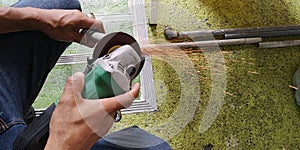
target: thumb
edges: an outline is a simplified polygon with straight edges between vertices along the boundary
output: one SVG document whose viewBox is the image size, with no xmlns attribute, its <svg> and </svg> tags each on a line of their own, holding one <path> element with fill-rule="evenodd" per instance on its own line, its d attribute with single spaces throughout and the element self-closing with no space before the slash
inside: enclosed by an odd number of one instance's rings
<svg viewBox="0 0 300 150">
<path fill-rule="evenodd" d="M 81 93 L 83 89 L 84 81 L 84 77 L 83 73 L 79 72 L 76 73 L 72 76 L 67 78 L 66 82 L 62 96 L 63 97 L 71 97 L 75 96 L 75 100 L 78 100 L 76 99 L 81 98 Z M 66 99 L 71 99 L 69 98 L 68 98 Z"/>
<path fill-rule="evenodd" d="M 72 77 L 73 83 L 73 87 L 74 95 L 77 96 L 81 97 L 81 94 L 83 90 L 84 86 L 84 74 L 82 72 L 79 72 L 75 73 Z"/>
<path fill-rule="evenodd" d="M 139 95 L 140 85 L 141 84 L 137 83 L 133 85 L 131 90 L 123 94 L 110 98 L 100 100 L 100 101 L 104 107 L 106 111 L 110 114 L 114 113 L 119 110 L 124 108 L 128 108 L 138 96 Z"/>
<path fill-rule="evenodd" d="M 140 84 L 138 83 L 137 83 L 133 85 L 130 91 L 126 93 L 115 97 L 117 101 L 121 104 L 121 108 L 117 109 L 119 110 L 121 109 L 130 107 L 134 100 L 138 97 L 140 88 Z"/>
</svg>

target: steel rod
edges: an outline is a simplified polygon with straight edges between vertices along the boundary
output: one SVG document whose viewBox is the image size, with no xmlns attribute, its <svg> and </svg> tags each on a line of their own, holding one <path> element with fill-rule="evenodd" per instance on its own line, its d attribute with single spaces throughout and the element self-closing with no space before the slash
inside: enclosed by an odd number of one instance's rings
<svg viewBox="0 0 300 150">
<path fill-rule="evenodd" d="M 288 33 L 291 33 L 296 30 L 300 31 L 300 27 L 299 25 L 295 26 L 297 25 L 293 26 L 282 26 L 266 27 L 246 28 L 234 28 L 230 29 L 212 30 L 206 30 L 194 31 L 190 31 L 178 32 L 171 29 L 173 28 L 167 27 L 166 26 L 165 33 L 165 37 L 170 40 L 173 39 L 192 38 L 200 37 L 213 36 L 225 36 L 225 34 L 231 34 L 246 33 L 250 33 L 269 32 L 281 32 L 288 31 Z"/>
<path fill-rule="evenodd" d="M 300 30 L 288 30 L 286 31 L 276 31 L 260 32 L 256 32 L 242 33 L 226 34 L 225 35 L 225 39 L 241 38 L 258 37 L 272 37 L 289 36 L 296 36 L 300 35 Z"/>
<path fill-rule="evenodd" d="M 286 47 L 295 46 L 299 46 L 300 44 L 300 40 L 291 40 L 287 41 L 279 41 L 269 42 L 265 42 L 259 43 L 259 48 L 273 48 Z"/>
<path fill-rule="evenodd" d="M 298 25 L 296 26 L 280 26 L 268 27 L 264 27 L 248 28 L 239 28 L 227 29 L 221 30 L 218 32 L 223 32 L 225 34 L 242 33 L 255 32 L 264 32 L 277 31 L 281 31 L 296 30 L 300 30 L 300 26 Z"/>
<path fill-rule="evenodd" d="M 150 45 L 144 47 L 142 48 L 147 48 L 164 47 L 176 47 L 183 48 L 198 47 L 202 48 L 203 47 L 212 47 L 221 46 L 232 45 L 247 44 L 251 44 L 258 43 L 262 42 L 262 38 L 261 37 L 257 37 L 255 38 L 244 38 L 236 39 L 218 40 L 200 41 L 191 42 L 175 43 L 160 44 Z"/>
</svg>

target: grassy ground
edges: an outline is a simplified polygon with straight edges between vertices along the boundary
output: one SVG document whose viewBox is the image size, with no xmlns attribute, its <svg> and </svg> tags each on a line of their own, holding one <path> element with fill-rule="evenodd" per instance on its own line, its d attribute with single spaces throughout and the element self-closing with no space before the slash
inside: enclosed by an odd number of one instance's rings
<svg viewBox="0 0 300 150">
<path fill-rule="evenodd" d="M 167 140 L 174 149 L 201 149 L 203 145 L 210 143 L 217 149 L 300 149 L 300 132 L 298 128 L 300 124 L 300 113 L 294 102 L 293 91 L 288 85 L 292 85 L 292 75 L 300 65 L 300 47 L 265 49 L 258 49 L 256 45 L 232 46 L 220 47 L 221 53 L 193 53 L 189 51 L 185 53 L 165 48 L 156 50 L 157 54 L 153 54 L 153 65 L 155 86 L 159 108 L 158 112 L 125 115 L 120 124 L 115 124 L 112 130 L 117 130 L 126 126 L 136 125 Z M 267 0 L 263 1 L 255 0 L 160 0 L 161 4 L 164 9 L 160 14 L 160 20 L 156 36 L 151 36 L 151 43 L 167 42 L 162 37 L 162 30 L 165 25 L 169 25 L 178 30 L 215 29 L 288 25 L 300 25 L 300 0 L 279 0 L 275 1 Z M 224 72 L 226 76 L 226 90 L 223 101 L 217 101 L 221 109 L 212 114 L 210 119 L 214 120 L 210 127 L 204 132 L 199 131 L 200 126 L 204 124 L 202 120 L 211 98 L 217 99 L 223 96 L 218 93 L 214 93 L 213 89 L 223 86 L 224 81 L 212 80 Z M 66 71 L 60 72 L 60 77 L 64 78 L 72 72 L 68 69 L 62 69 Z M 54 83 L 62 89 L 63 83 Z M 214 56 L 219 56 L 221 54 L 222 58 L 213 59 Z M 226 70 L 222 70 L 221 64 L 224 64 Z M 299 39 L 299 37 L 289 37 L 289 39 Z M 190 82 L 196 78 L 196 82 Z M 215 71 L 210 68 L 217 68 Z M 209 59 L 215 63 L 210 63 Z"/>
<path fill-rule="evenodd" d="M 298 128 L 300 124 L 299 109 L 296 107 L 293 95 L 293 90 L 288 87 L 292 84 L 292 76 L 296 69 L 300 67 L 300 59 L 299 47 L 268 49 L 259 49 L 254 45 L 244 45 L 240 46 L 228 46 L 220 48 L 225 61 L 227 86 L 224 102 L 215 121 L 209 129 L 203 133 L 198 132 L 206 108 L 211 97 L 212 87 L 217 85 L 212 85 L 210 71 L 207 67 L 214 67 L 209 66 L 204 53 L 192 53 L 187 55 L 193 63 L 198 72 L 200 90 L 199 92 L 201 101 L 197 108 L 192 120 L 187 125 L 182 128 L 178 134 L 168 140 L 174 149 L 201 149 L 202 146 L 210 143 L 214 145 L 214 149 L 299 149 L 300 136 Z M 176 6 L 176 9 L 165 7 L 174 10 L 170 15 L 166 10 L 164 21 L 160 26 L 170 25 L 179 30 L 194 29 L 212 29 L 235 28 L 288 25 L 300 25 L 300 18 L 299 1 L 294 0 L 286 1 L 275 1 L 240 0 L 236 1 L 224 0 L 206 0 L 172 1 L 159 1 L 169 6 Z M 164 96 L 164 99 L 159 110 L 156 114 L 146 115 L 134 123 L 143 121 L 145 129 L 160 127 L 160 124 L 177 111 L 178 105 L 182 93 L 178 77 L 173 68 L 160 59 L 154 59 L 154 71 L 155 79 L 164 81 L 164 86 L 158 83 L 156 88 L 158 95 L 161 91 L 160 87 L 164 87 L 168 90 Z M 198 18 L 198 26 L 194 26 L 190 18 Z M 191 75 L 186 75 L 186 78 L 179 80 L 184 83 Z M 172 122 L 169 126 L 181 125 L 178 122 Z M 161 42 L 160 40 L 152 39 L 152 42 Z M 289 37 L 292 39 L 299 39 L 299 37 Z M 175 126 L 167 129 L 177 129 Z M 191 84 L 191 88 L 196 87 Z M 276 40 L 274 39 L 264 39 L 267 40 Z M 161 137 L 167 137 L 162 134 Z M 171 16 L 174 18 L 167 18 Z"/>
</svg>

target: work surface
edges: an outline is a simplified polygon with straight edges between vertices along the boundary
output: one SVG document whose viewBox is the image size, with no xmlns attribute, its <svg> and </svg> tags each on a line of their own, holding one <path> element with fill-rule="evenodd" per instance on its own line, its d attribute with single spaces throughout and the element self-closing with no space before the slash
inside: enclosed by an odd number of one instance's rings
<svg viewBox="0 0 300 150">
<path fill-rule="evenodd" d="M 300 121 L 300 111 L 295 104 L 293 89 L 289 87 L 292 83 L 292 75 L 300 66 L 300 47 L 264 49 L 258 49 L 256 45 L 251 45 L 230 46 L 220 47 L 221 53 L 210 54 L 197 51 L 183 53 L 177 53 L 169 49 L 158 50 L 158 54 L 153 56 L 154 77 L 159 108 L 158 112 L 147 114 L 138 114 L 126 116 L 123 120 L 125 124 L 136 124 L 168 140 L 174 149 L 201 149 L 204 145 L 211 143 L 215 149 L 300 149 L 300 135 L 299 131 Z M 271 26 L 294 25 L 300 25 L 300 4 L 298 0 L 282 0 L 274 1 L 268 0 L 264 1 L 254 0 L 185 0 L 181 1 L 170 0 L 166 1 L 160 1 L 161 5 L 167 5 L 165 12 L 165 18 L 158 22 L 157 35 L 151 38 L 151 43 L 163 43 L 165 40 L 160 40 L 164 26 L 168 25 L 180 31 L 203 29 L 241 28 Z M 216 102 L 223 105 L 216 111 L 217 116 L 212 115 L 207 121 L 214 120 L 209 128 L 200 130 L 205 123 L 204 118 L 209 102 L 212 98 L 219 99 L 222 94 L 212 92 L 214 88 L 224 89 L 223 81 L 211 81 L 213 77 L 223 79 L 225 73 L 226 85 L 224 99 Z M 218 60 L 224 64 L 224 70 L 211 75 L 213 65 L 208 62 L 209 55 L 219 56 Z M 186 94 L 199 94 L 199 101 L 192 99 L 183 102 L 182 98 Z M 171 63 L 177 59 L 178 63 L 187 58 L 190 62 L 176 64 L 182 69 L 175 68 Z M 174 55 L 172 62 L 166 55 Z M 191 77 L 194 81 L 196 75 L 199 82 L 191 82 Z M 189 83 L 190 89 L 186 89 L 184 83 Z M 290 37 L 286 39 L 299 39 L 299 37 Z M 177 73 L 181 71 L 187 71 L 181 75 Z M 194 88 L 199 88 L 198 92 L 194 92 Z M 195 95 L 186 98 L 198 98 Z M 167 12 L 172 9 L 172 13 Z M 188 92 L 182 90 L 189 90 Z"/>
</svg>

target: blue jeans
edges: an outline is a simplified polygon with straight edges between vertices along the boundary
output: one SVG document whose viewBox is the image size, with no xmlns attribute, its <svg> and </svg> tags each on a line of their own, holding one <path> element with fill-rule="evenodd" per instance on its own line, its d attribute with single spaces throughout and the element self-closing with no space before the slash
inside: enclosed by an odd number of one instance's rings
<svg viewBox="0 0 300 150">
<path fill-rule="evenodd" d="M 1 48 L 0 53 L 0 125 L 0 150 L 8 150 L 12 149 L 14 140 L 18 135 L 26 126 L 24 119 L 25 113 L 30 110 L 32 104 L 36 98 L 42 87 L 48 74 L 54 66 L 60 56 L 71 43 L 61 42 L 51 39 L 46 35 L 38 31 L 24 31 L 5 34 L 0 34 L 0 44 Z M 170 149 L 169 145 L 163 140 L 146 132 L 139 128 L 134 126 L 106 136 L 106 137 L 100 140 L 94 145 L 93 149 Z M 14 7 L 33 7 L 47 9 L 76 9 L 81 10 L 80 3 L 76 0 L 21 0 L 12 6 Z"/>
</svg>

